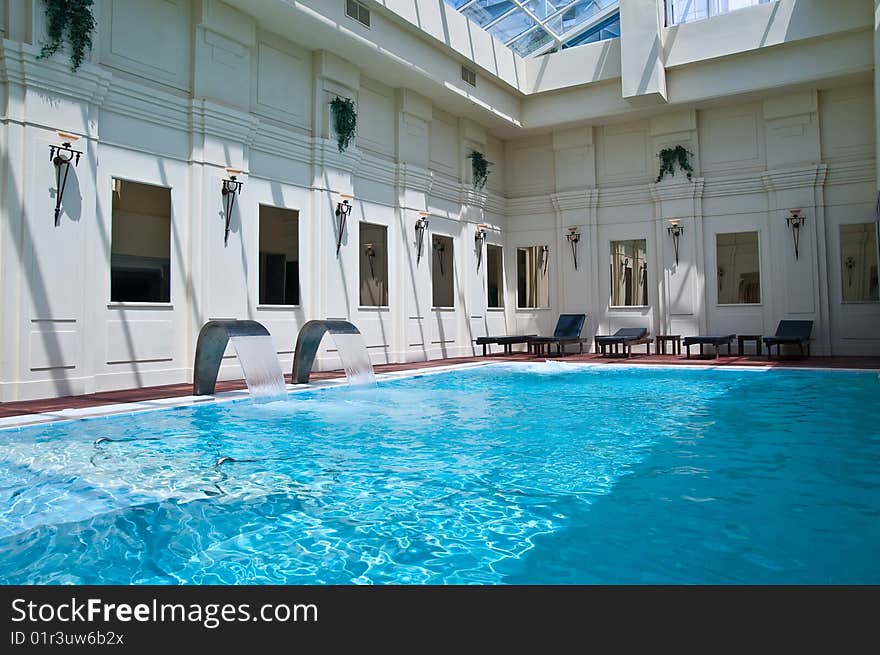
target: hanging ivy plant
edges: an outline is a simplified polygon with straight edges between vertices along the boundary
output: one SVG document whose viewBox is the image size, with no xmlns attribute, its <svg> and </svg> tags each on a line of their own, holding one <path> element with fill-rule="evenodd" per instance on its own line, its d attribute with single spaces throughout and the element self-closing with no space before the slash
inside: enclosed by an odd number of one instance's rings
<svg viewBox="0 0 880 655">
<path fill-rule="evenodd" d="M 47 30 L 48 42 L 44 44 L 39 57 L 46 58 L 56 54 L 61 48 L 65 35 L 71 47 L 71 67 L 74 72 L 80 67 L 85 57 L 86 51 L 92 48 L 92 33 L 97 25 L 92 12 L 93 0 L 44 0 L 47 20 Z"/>
<path fill-rule="evenodd" d="M 666 148 L 661 150 L 658 155 L 660 162 L 660 167 L 658 176 L 656 181 L 659 183 L 667 173 L 674 176 L 675 172 L 675 164 L 677 163 L 680 169 L 685 171 L 688 180 L 692 180 L 693 168 L 690 162 L 691 153 L 681 145 L 678 145 L 674 148 Z"/>
<path fill-rule="evenodd" d="M 340 153 L 347 149 L 356 134 L 357 115 L 353 101 L 350 99 L 337 97 L 330 102 L 334 121 L 334 126 L 337 136 L 337 144 Z"/>
<path fill-rule="evenodd" d="M 489 167 L 493 164 L 487 161 L 481 152 L 473 151 L 468 157 L 472 162 L 472 169 L 473 185 L 475 189 L 482 190 L 486 185 L 489 174 Z"/>
</svg>

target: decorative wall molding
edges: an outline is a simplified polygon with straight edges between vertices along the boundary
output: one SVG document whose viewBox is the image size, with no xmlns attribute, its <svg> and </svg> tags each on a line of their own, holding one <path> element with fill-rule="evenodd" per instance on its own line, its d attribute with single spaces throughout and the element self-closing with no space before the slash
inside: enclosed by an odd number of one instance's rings
<svg viewBox="0 0 880 655">
<path fill-rule="evenodd" d="M 582 209 L 595 210 L 598 204 L 599 197 L 599 193 L 598 189 L 582 189 L 584 190 L 558 192 L 551 195 L 551 199 L 554 209 L 559 212 L 567 210 L 580 210 Z"/>
<path fill-rule="evenodd" d="M 312 137 L 312 151 L 311 163 L 319 167 L 327 167 L 353 174 L 359 169 L 363 154 L 354 144 L 342 153 L 339 152 L 335 139 Z"/>
<path fill-rule="evenodd" d="M 445 200 L 450 202 L 457 203 L 461 201 L 462 191 L 461 193 L 462 186 L 460 181 L 443 174 L 434 171 L 434 181 L 431 190 L 431 196 L 438 199 Z"/>
<path fill-rule="evenodd" d="M 532 214 L 550 214 L 555 213 L 553 201 L 549 195 L 538 195 L 515 198 L 508 198 L 506 204 L 507 214 L 510 216 L 520 216 Z"/>
<path fill-rule="evenodd" d="M 260 122 L 258 118 L 250 113 L 240 111 L 202 99 L 194 99 L 191 104 L 191 127 L 193 131 L 225 140 L 239 142 L 250 146 L 254 141 Z"/>
<path fill-rule="evenodd" d="M 312 147 L 312 140 L 309 135 L 260 121 L 258 125 L 250 147 L 254 150 L 287 158 L 299 163 L 311 163 Z"/>
<path fill-rule="evenodd" d="M 352 173 L 361 179 L 371 181 L 390 186 L 396 185 L 398 178 L 398 168 L 396 162 L 390 159 L 380 157 L 374 154 L 361 151 L 356 167 Z"/>
<path fill-rule="evenodd" d="M 652 193 L 649 184 L 640 184 L 636 185 L 606 188 L 599 187 L 599 207 L 612 207 L 629 205 L 648 204 L 652 202 Z"/>
<path fill-rule="evenodd" d="M 85 61 L 76 73 L 71 73 L 69 63 L 65 58 L 53 57 L 38 60 L 40 49 L 30 44 L 3 39 L 0 43 L 0 81 L 30 87 L 50 95 L 60 95 L 91 104 L 101 105 L 106 95 L 113 75 L 104 68 Z"/>
<path fill-rule="evenodd" d="M 404 162 L 397 164 L 397 185 L 404 188 L 410 189 L 424 193 L 428 193 L 433 189 L 435 177 L 433 171 Z"/>
<path fill-rule="evenodd" d="M 702 197 L 705 186 L 705 178 L 695 178 L 694 180 L 685 182 L 673 181 L 665 181 L 658 183 L 653 183 L 649 185 L 652 199 L 657 202 L 676 200 L 691 200 Z"/>
<path fill-rule="evenodd" d="M 873 158 L 868 160 L 838 161 L 828 164 L 827 174 L 825 180 L 826 186 L 839 184 L 872 183 L 876 182 L 876 162 Z"/>
<path fill-rule="evenodd" d="M 102 106 L 102 109 L 164 127 L 186 131 L 190 130 L 192 105 L 189 99 L 175 94 L 156 89 L 147 90 L 143 85 L 123 78 L 113 77 L 110 82 L 108 92 Z"/>
<path fill-rule="evenodd" d="M 801 168 L 768 170 L 761 174 L 765 189 L 769 192 L 790 189 L 795 189 L 823 185 L 828 166 L 823 163 L 817 165 Z"/>
<path fill-rule="evenodd" d="M 760 175 L 754 174 L 746 176 L 737 175 L 731 176 L 714 176 L 704 178 L 704 185 L 703 198 L 756 194 L 765 192 L 765 188 L 763 180 Z"/>
</svg>

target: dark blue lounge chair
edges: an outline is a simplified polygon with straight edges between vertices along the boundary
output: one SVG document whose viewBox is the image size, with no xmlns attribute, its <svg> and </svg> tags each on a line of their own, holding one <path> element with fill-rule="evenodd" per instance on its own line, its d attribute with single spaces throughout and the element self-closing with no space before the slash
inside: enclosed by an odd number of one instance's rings
<svg viewBox="0 0 880 655">
<path fill-rule="evenodd" d="M 541 355 L 546 346 L 548 356 L 550 352 L 550 346 L 556 343 L 557 355 L 564 356 L 564 347 L 569 344 L 575 343 L 579 344 L 579 352 L 583 354 L 583 344 L 590 339 L 580 337 L 586 318 L 586 314 L 560 314 L 553 337 L 530 337 L 528 343 L 536 356 Z"/>
<path fill-rule="evenodd" d="M 772 356 L 771 346 L 776 345 L 777 349 L 777 356 L 780 356 L 780 350 L 782 345 L 799 345 L 801 357 L 804 355 L 805 349 L 808 357 L 810 356 L 810 343 L 813 321 L 809 320 L 781 320 L 778 325 L 777 330 L 775 335 L 770 337 L 764 337 L 763 341 L 767 348 L 768 352 L 768 358 Z"/>
<path fill-rule="evenodd" d="M 714 355 L 717 360 L 719 354 L 719 350 L 722 345 L 726 345 L 728 354 L 731 354 L 732 341 L 737 337 L 734 333 L 727 335 L 703 335 L 684 337 L 684 343 L 687 358 L 691 358 L 690 348 L 694 345 L 699 346 L 701 357 L 704 353 L 704 346 L 709 345 L 714 346 Z"/>
<path fill-rule="evenodd" d="M 621 328 L 613 335 L 596 335 L 595 342 L 597 347 L 603 356 L 611 354 L 618 354 L 618 346 L 622 346 L 623 350 L 623 355 L 627 357 L 631 357 L 631 349 L 633 345 L 646 344 L 646 354 L 650 355 L 650 345 L 652 340 L 650 336 L 647 328 Z M 611 346 L 612 352 L 607 351 Z"/>
</svg>

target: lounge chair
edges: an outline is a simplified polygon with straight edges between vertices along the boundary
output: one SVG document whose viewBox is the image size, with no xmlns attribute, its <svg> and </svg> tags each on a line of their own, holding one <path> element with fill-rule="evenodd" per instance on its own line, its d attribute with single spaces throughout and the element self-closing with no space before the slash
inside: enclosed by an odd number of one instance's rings
<svg viewBox="0 0 880 655">
<path fill-rule="evenodd" d="M 630 357 L 632 345 L 646 344 L 646 354 L 650 355 L 650 346 L 652 339 L 647 328 L 621 328 L 613 335 L 596 335 L 595 342 L 601 353 L 604 357 L 608 355 L 607 349 L 612 346 L 614 354 L 618 354 L 618 346 L 622 346 L 624 357 Z"/>
<path fill-rule="evenodd" d="M 482 352 L 483 356 L 487 356 L 487 347 L 494 343 L 502 346 L 504 354 L 512 354 L 512 346 L 516 344 L 528 343 L 530 339 L 538 335 L 532 334 L 530 335 L 498 336 L 485 336 L 476 338 L 476 344 L 482 346 Z"/>
<path fill-rule="evenodd" d="M 575 343 L 579 345 L 579 352 L 583 354 L 583 344 L 590 339 L 581 337 L 581 333 L 586 319 L 586 314 L 560 314 L 553 337 L 531 337 L 528 342 L 530 348 L 536 356 L 541 355 L 546 347 L 549 356 L 551 344 L 556 344 L 557 355 L 564 356 L 564 349 L 566 345 Z"/>
<path fill-rule="evenodd" d="M 732 351 L 732 343 L 736 336 L 734 333 L 727 335 L 716 336 L 708 335 L 702 335 L 685 337 L 683 341 L 686 351 L 686 357 L 691 358 L 690 348 L 694 345 L 698 345 L 700 349 L 700 355 L 704 355 L 704 346 L 709 345 L 714 346 L 714 355 L 717 360 L 719 353 L 720 346 L 726 345 L 728 356 Z"/>
<path fill-rule="evenodd" d="M 767 348 L 768 354 L 768 358 L 772 356 L 771 346 L 776 345 L 777 349 L 777 357 L 781 354 L 780 350 L 782 345 L 795 344 L 799 346 L 801 356 L 803 356 L 806 346 L 806 353 L 809 358 L 810 354 L 810 341 L 813 324 L 812 320 L 781 320 L 778 325 L 775 335 L 770 337 L 764 337 L 763 341 Z"/>
</svg>

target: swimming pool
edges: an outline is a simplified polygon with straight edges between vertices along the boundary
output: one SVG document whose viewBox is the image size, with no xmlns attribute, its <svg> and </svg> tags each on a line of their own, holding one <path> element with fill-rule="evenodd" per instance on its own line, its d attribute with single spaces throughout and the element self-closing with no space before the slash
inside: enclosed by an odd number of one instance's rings
<svg viewBox="0 0 880 655">
<path fill-rule="evenodd" d="M 880 381 L 876 372 L 842 372 L 591 366 L 551 363 L 499 364 L 386 381 L 371 389 L 333 387 L 292 394 L 285 403 L 225 402 L 0 431 L 0 583 L 164 584 L 169 583 L 880 583 Z"/>
</svg>

